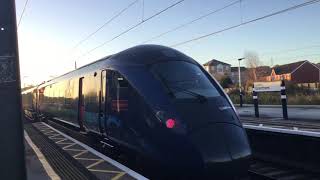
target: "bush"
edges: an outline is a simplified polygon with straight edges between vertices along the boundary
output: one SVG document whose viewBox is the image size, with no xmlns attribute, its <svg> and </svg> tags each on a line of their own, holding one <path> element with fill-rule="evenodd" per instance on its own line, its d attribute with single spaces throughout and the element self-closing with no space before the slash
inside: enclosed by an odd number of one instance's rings
<svg viewBox="0 0 320 180">
<path fill-rule="evenodd" d="M 223 88 L 230 88 L 233 84 L 231 78 L 229 76 L 225 76 L 221 78 L 220 83 Z"/>
</svg>

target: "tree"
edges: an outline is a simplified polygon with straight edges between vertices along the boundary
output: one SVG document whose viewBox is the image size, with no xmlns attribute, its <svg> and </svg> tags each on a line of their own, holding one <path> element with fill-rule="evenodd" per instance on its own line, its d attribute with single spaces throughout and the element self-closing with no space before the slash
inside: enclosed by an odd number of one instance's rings
<svg viewBox="0 0 320 180">
<path fill-rule="evenodd" d="M 231 78 L 229 76 L 225 76 L 221 78 L 220 83 L 223 88 L 228 88 L 232 86 L 233 84 Z"/>
<path fill-rule="evenodd" d="M 257 53 L 253 51 L 246 51 L 244 54 L 245 59 L 247 68 L 247 81 L 245 83 L 245 87 L 247 90 L 249 86 L 252 86 L 253 82 L 257 81 L 257 67 L 261 66 L 262 64 Z"/>
</svg>

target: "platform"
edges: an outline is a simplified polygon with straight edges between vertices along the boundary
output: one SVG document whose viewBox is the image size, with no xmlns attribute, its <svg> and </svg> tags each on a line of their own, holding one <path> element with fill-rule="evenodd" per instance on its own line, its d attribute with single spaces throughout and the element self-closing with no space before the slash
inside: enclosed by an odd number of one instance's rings
<svg viewBox="0 0 320 180">
<path fill-rule="evenodd" d="M 288 105 L 288 116 L 290 120 L 305 122 L 310 122 L 319 123 L 320 125 L 320 105 Z M 281 105 L 259 105 L 259 112 L 260 118 L 267 119 L 281 119 L 283 118 L 282 107 Z M 240 106 L 236 105 L 236 108 L 240 117 L 243 118 L 251 118 L 255 117 L 255 113 L 254 106 L 251 104 L 244 104 L 243 107 L 238 107 Z"/>
<path fill-rule="evenodd" d="M 251 129 L 255 130 L 268 131 L 273 132 L 290 134 L 307 136 L 316 137 L 320 137 L 320 123 L 314 122 L 297 121 L 291 120 L 284 120 L 280 118 L 276 119 L 272 118 L 258 118 L 240 117 L 240 119 L 243 125 L 246 129 Z"/>
<path fill-rule="evenodd" d="M 34 144 L 31 140 L 29 136 L 25 133 L 25 156 L 27 175 L 27 179 L 38 180 L 47 180 L 52 179 L 54 178 L 50 178 L 44 167 L 45 165 L 41 164 L 46 162 L 41 162 L 40 159 L 43 161 L 43 160 L 47 161 L 43 157 L 41 151 L 39 155 L 39 150 Z M 35 153 L 37 152 L 38 154 Z"/>
<path fill-rule="evenodd" d="M 47 124 L 42 122 L 25 124 L 26 138 L 34 144 L 42 155 L 38 156 L 39 161 L 35 160 L 35 162 L 27 164 L 28 168 L 28 179 L 110 179 L 114 180 L 121 179 L 125 180 L 138 179 L 147 179 L 147 178 L 101 153 L 77 140 L 63 133 Z M 48 171 L 42 163 L 41 165 L 41 159 L 45 159 L 51 170 Z M 32 154 L 27 156 L 30 158 L 36 159 L 34 154 Z M 30 145 L 25 146 L 30 154 Z M 34 173 L 34 171 L 39 171 L 38 173 Z M 36 166 L 32 165 L 36 164 Z"/>
</svg>

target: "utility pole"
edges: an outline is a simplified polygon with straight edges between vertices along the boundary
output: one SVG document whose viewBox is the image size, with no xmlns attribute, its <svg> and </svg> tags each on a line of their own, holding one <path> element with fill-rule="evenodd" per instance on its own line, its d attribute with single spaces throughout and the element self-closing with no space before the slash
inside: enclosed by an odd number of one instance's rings
<svg viewBox="0 0 320 180">
<path fill-rule="evenodd" d="M 1 149 L 0 158 L 1 162 L 0 165 L 0 179 L 13 179 L 26 180 L 26 175 L 24 154 L 23 131 L 21 105 L 21 92 L 20 81 L 19 58 L 18 50 L 17 29 L 16 21 L 15 2 L 14 0 L 0 0 L 0 123 L 1 121 L 0 130 L 0 139 Z"/>
<path fill-rule="evenodd" d="M 242 92 L 241 77 L 240 62 L 242 60 L 246 58 L 240 58 L 238 59 L 239 65 L 238 69 L 239 77 L 239 91 L 240 103 L 240 107 L 243 107 L 243 97 Z"/>
</svg>

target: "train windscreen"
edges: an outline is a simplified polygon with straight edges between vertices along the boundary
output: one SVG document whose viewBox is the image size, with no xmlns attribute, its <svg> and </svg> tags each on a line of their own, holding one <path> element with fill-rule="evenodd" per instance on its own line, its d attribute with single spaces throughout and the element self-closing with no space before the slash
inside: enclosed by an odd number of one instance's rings
<svg viewBox="0 0 320 180">
<path fill-rule="evenodd" d="M 167 61 L 169 62 L 164 62 L 153 64 L 150 69 L 155 76 L 162 84 L 165 89 L 173 96 L 178 99 L 201 98 L 207 98 L 221 96 L 221 95 L 214 85 L 211 82 L 208 78 L 198 66 L 194 64 L 183 61 Z"/>
</svg>

